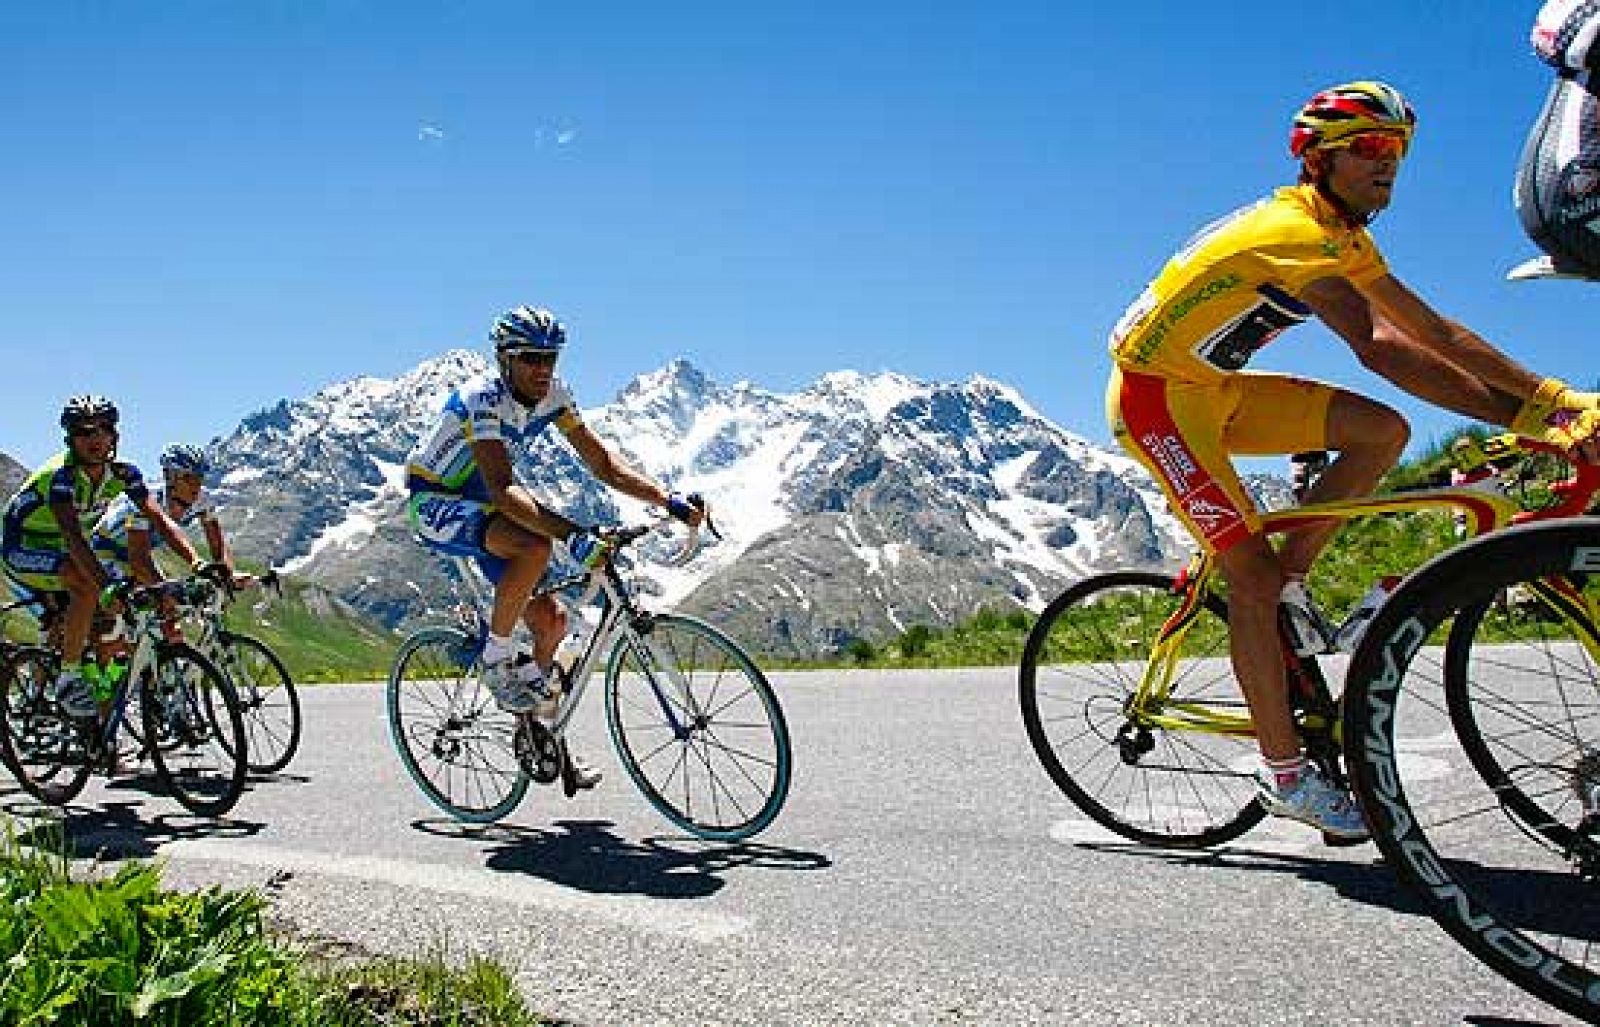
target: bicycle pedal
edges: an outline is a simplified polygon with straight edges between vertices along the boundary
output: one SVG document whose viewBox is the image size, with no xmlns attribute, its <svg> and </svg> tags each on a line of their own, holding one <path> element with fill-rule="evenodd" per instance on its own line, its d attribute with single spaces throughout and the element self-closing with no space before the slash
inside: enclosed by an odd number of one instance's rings
<svg viewBox="0 0 1600 1027">
<path fill-rule="evenodd" d="M 1322 832 L 1322 840 L 1324 845 L 1331 848 L 1349 848 L 1365 844 L 1371 839 L 1366 837 L 1358 838 L 1337 836 L 1326 832 Z"/>
</svg>

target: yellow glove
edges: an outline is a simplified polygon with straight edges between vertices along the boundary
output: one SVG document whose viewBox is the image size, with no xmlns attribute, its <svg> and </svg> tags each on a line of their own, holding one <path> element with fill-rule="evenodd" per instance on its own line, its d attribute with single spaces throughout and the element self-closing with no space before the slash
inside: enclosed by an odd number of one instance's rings
<svg viewBox="0 0 1600 1027">
<path fill-rule="evenodd" d="M 1528 432 L 1519 430 L 1519 434 L 1530 435 L 1564 451 L 1569 452 L 1585 441 L 1600 435 L 1600 410 L 1567 406 L 1552 409 L 1535 432 Z"/>
<path fill-rule="evenodd" d="M 1517 434 L 1534 438 L 1543 438 L 1547 419 L 1561 406 L 1560 396 L 1571 391 L 1563 381 L 1553 378 L 1545 378 L 1534 393 L 1525 400 L 1509 426 Z"/>
</svg>

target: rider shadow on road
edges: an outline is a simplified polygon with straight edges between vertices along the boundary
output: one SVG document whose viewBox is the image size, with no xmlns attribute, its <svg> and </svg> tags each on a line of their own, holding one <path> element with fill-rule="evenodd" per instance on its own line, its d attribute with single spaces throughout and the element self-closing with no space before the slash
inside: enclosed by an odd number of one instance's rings
<svg viewBox="0 0 1600 1027">
<path fill-rule="evenodd" d="M 17 822 L 19 840 L 61 845 L 70 859 L 96 858 L 110 860 L 145 859 L 156 856 L 162 843 L 191 839 L 254 836 L 264 829 L 265 823 L 243 820 L 202 818 L 183 813 L 148 815 L 148 806 L 138 801 L 108 801 L 91 806 L 69 806 L 62 809 L 21 802 L 8 803 L 3 810 Z"/>
<path fill-rule="evenodd" d="M 1531 868 L 1489 866 L 1471 861 L 1445 859 L 1453 879 L 1471 883 L 1471 890 L 1507 921 L 1526 930 L 1600 944 L 1600 917 L 1596 917 L 1593 886 L 1574 873 Z M 1231 846 L 1216 850 L 1181 852 L 1128 844 L 1079 842 L 1079 847 L 1099 851 L 1147 856 L 1176 865 L 1231 867 L 1293 874 L 1300 879 L 1332 886 L 1344 898 L 1414 916 L 1430 916 L 1424 906 L 1402 886 L 1390 867 L 1377 858 L 1365 863 L 1319 859 L 1309 854 L 1292 854 L 1242 846 Z"/>
<path fill-rule="evenodd" d="M 1428 916 L 1424 907 L 1401 886 L 1391 869 L 1375 857 L 1369 862 L 1354 862 L 1337 859 L 1320 859 L 1309 853 L 1296 854 L 1236 844 L 1211 850 L 1182 850 L 1157 848 L 1130 843 L 1079 841 L 1074 847 L 1092 851 L 1141 857 L 1161 861 L 1173 866 L 1262 871 L 1279 874 L 1292 874 L 1299 879 L 1328 886 L 1344 897 L 1354 901 L 1414 916 Z"/>
<path fill-rule="evenodd" d="M 440 820 L 418 820 L 412 826 L 432 834 L 489 841 L 487 868 L 520 873 L 582 891 L 600 894 L 633 894 L 664 898 L 703 898 L 723 889 L 726 872 L 744 867 L 785 870 L 821 870 L 832 866 L 831 858 L 819 853 L 751 843 L 731 844 L 707 842 L 691 838 L 648 838 L 634 843 L 615 834 L 609 821 L 559 820 L 550 828 L 527 828 L 503 824 L 478 827 Z"/>
</svg>

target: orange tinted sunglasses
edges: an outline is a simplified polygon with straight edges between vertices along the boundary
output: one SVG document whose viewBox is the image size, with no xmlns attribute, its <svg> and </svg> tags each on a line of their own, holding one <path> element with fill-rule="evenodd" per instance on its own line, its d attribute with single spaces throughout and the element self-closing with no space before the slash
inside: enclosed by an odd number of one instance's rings
<svg viewBox="0 0 1600 1027">
<path fill-rule="evenodd" d="M 1346 149 L 1356 157 L 1368 161 L 1399 160 L 1405 156 L 1408 144 L 1403 137 L 1387 133 L 1369 132 L 1351 136 L 1341 144 L 1341 148 Z"/>
</svg>

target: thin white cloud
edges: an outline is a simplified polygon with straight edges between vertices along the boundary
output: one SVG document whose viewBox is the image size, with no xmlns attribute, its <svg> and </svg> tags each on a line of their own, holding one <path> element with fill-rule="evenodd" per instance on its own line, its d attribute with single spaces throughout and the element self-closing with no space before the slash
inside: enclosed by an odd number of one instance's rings
<svg viewBox="0 0 1600 1027">
<path fill-rule="evenodd" d="M 576 139 L 578 132 L 576 129 L 566 129 L 558 132 L 555 138 L 556 145 L 560 146 L 564 146 Z"/>
<path fill-rule="evenodd" d="M 442 127 L 436 124 L 424 121 L 418 124 L 417 139 L 422 142 L 443 142 L 446 138 L 446 134 Z"/>
</svg>

